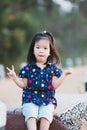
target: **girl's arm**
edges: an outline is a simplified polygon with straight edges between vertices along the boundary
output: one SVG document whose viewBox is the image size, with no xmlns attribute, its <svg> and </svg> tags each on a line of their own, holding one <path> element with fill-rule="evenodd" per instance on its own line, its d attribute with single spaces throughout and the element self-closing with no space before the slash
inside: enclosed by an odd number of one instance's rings
<svg viewBox="0 0 87 130">
<path fill-rule="evenodd" d="M 65 79 L 68 75 L 72 74 L 73 70 L 74 69 L 70 68 L 66 70 L 65 70 L 61 76 L 59 78 L 55 76 L 53 78 L 52 84 L 56 90 L 62 83 L 63 83 Z"/>
<path fill-rule="evenodd" d="M 27 83 L 27 79 L 26 78 L 22 78 L 24 79 L 18 77 L 15 72 L 14 67 L 12 64 L 12 69 L 7 68 L 9 67 L 5 68 L 8 70 L 7 76 L 8 74 L 9 78 L 10 78 L 15 82 L 18 87 L 22 88 L 26 87 Z"/>
</svg>

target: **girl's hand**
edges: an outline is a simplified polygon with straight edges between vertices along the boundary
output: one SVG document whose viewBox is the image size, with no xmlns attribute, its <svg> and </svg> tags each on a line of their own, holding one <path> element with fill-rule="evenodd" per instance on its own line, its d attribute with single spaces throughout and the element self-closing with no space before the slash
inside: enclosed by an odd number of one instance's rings
<svg viewBox="0 0 87 130">
<path fill-rule="evenodd" d="M 73 72 L 73 68 L 68 68 L 68 69 L 64 71 L 64 72 L 66 76 L 72 74 Z"/>
<path fill-rule="evenodd" d="M 7 71 L 8 70 L 7 74 L 10 78 L 14 80 L 15 78 L 16 80 L 16 75 L 13 64 L 12 66 L 12 69 L 8 69 L 10 68 L 6 67 Z"/>
<path fill-rule="evenodd" d="M 25 78 L 23 79 L 18 77 L 15 72 L 14 67 L 12 64 L 12 69 L 7 68 L 9 67 L 6 68 L 8 71 L 7 75 L 15 82 L 18 87 L 23 88 L 27 86 L 27 79 Z"/>
</svg>

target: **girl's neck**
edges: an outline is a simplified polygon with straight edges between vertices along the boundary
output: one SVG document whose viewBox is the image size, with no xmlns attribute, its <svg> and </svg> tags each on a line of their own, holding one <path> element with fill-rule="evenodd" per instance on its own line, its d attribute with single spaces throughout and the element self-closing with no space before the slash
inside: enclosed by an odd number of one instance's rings
<svg viewBox="0 0 87 130">
<path fill-rule="evenodd" d="M 47 65 L 44 63 L 40 63 L 36 62 L 36 65 L 42 69 Z"/>
</svg>

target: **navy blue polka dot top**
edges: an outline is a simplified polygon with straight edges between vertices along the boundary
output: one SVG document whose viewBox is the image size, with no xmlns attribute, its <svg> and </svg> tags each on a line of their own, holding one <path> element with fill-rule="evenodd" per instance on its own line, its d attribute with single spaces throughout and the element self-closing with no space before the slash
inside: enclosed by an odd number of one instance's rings
<svg viewBox="0 0 87 130">
<path fill-rule="evenodd" d="M 24 67 L 20 69 L 19 76 L 22 78 L 26 78 L 28 79 L 27 86 L 26 85 L 23 89 L 22 100 L 22 104 L 31 102 L 35 104 L 40 106 L 43 105 L 49 105 L 47 104 L 52 103 L 56 106 L 57 104 L 57 100 L 55 98 L 55 90 L 53 86 L 52 85 L 52 80 L 53 76 L 55 76 L 60 77 L 62 73 L 62 70 L 61 69 L 56 67 L 55 64 L 49 63 L 46 64 L 45 68 L 42 69 L 35 64 L 37 63 L 30 63 L 32 64 L 28 64 L 24 66 Z"/>
</svg>

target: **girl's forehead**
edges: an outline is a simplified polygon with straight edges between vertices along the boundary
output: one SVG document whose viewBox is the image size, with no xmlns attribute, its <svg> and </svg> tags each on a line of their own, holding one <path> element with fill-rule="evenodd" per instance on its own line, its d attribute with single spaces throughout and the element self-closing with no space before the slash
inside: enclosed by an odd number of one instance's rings
<svg viewBox="0 0 87 130">
<path fill-rule="evenodd" d="M 44 45 L 48 46 L 50 43 L 51 42 L 47 39 L 40 39 L 40 40 L 35 42 L 35 45 Z"/>
</svg>

